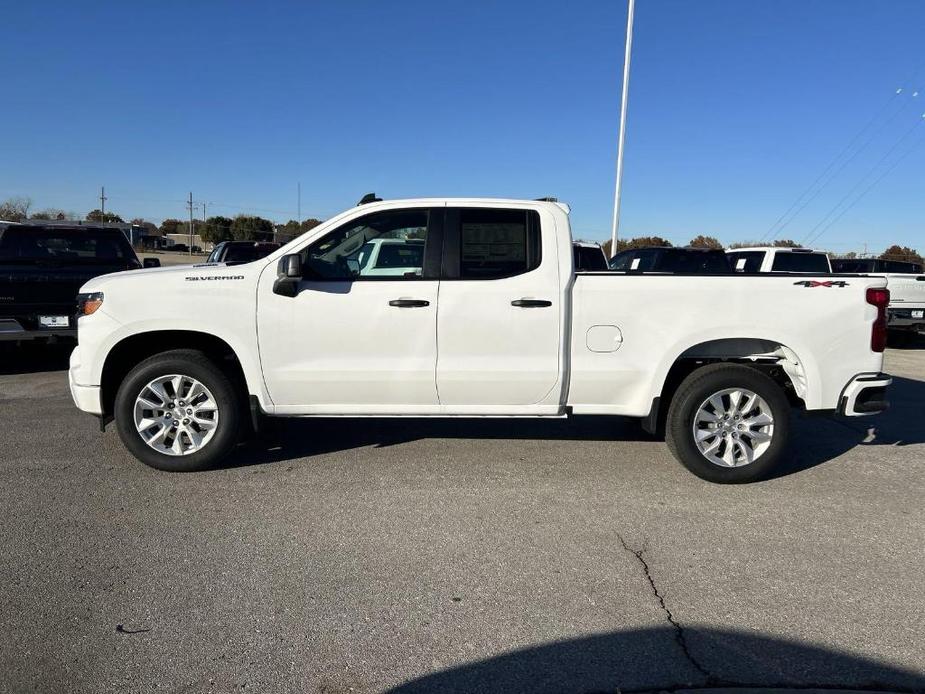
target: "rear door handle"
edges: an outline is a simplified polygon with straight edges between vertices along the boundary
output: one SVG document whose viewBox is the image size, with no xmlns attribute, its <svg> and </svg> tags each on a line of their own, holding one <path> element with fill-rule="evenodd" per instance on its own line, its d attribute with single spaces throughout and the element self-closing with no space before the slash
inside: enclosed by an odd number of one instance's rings
<svg viewBox="0 0 925 694">
<path fill-rule="evenodd" d="M 430 305 L 430 302 L 425 300 L 409 299 L 398 299 L 389 301 L 389 305 L 395 307 L 425 307 Z"/>
<path fill-rule="evenodd" d="M 511 305 L 517 307 L 550 307 L 553 303 L 548 300 L 543 300 L 522 298 L 511 302 Z"/>
</svg>

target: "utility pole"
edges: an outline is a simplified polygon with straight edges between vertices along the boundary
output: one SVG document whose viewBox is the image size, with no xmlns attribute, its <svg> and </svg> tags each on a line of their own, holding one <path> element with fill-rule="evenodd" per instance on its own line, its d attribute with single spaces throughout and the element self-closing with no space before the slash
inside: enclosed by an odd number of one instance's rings
<svg viewBox="0 0 925 694">
<path fill-rule="evenodd" d="M 299 227 L 299 231 L 301 224 L 301 185 L 299 181 L 297 184 L 297 220 Z"/>
<path fill-rule="evenodd" d="M 101 186 L 101 192 L 100 196 L 101 208 L 100 206 L 101 214 L 101 223 L 105 218 L 105 202 L 108 198 L 105 195 L 105 188 Z"/>
<path fill-rule="evenodd" d="M 190 192 L 189 195 L 188 207 L 189 211 L 189 234 L 188 253 L 191 257 L 192 253 L 193 227 L 193 201 L 192 192 Z"/>
<path fill-rule="evenodd" d="M 633 24 L 635 0 L 628 0 L 628 8 L 621 104 L 616 171 L 616 176 L 612 224 L 611 247 L 611 257 L 617 252 L 617 243 L 621 198 L 624 147 L 630 70 Z"/>
</svg>

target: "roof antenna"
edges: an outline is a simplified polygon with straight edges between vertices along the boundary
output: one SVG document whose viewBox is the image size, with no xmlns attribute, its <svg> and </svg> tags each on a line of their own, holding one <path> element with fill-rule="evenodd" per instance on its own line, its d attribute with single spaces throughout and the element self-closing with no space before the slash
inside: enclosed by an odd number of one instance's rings
<svg viewBox="0 0 925 694">
<path fill-rule="evenodd" d="M 376 197 L 375 193 L 370 192 L 364 195 L 356 206 L 359 206 L 370 203 L 383 201 L 380 197 Z"/>
</svg>

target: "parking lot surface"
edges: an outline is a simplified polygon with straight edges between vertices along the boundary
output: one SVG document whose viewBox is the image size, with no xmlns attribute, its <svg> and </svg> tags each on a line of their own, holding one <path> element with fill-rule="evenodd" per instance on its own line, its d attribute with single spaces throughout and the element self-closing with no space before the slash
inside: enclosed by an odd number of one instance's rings
<svg viewBox="0 0 925 694">
<path fill-rule="evenodd" d="M 76 411 L 67 395 L 64 349 L 6 349 L 0 357 L 0 544 L 0 691 L 336 692 L 399 691 L 616 691 L 724 686 L 838 687 L 901 690 L 925 690 L 925 348 L 889 350 L 885 369 L 895 376 L 891 412 L 868 421 L 797 417 L 789 467 L 773 480 L 747 486 L 721 487 L 694 478 L 631 421 L 589 417 L 566 421 L 292 420 L 267 440 L 242 446 L 225 469 L 182 475 L 152 471 L 125 453 L 112 426 L 101 435 L 95 420 Z"/>
</svg>

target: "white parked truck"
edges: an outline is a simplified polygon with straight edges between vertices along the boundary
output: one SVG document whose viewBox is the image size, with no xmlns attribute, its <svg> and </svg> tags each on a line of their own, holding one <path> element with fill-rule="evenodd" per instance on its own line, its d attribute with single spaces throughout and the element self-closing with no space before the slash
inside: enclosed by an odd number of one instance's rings
<svg viewBox="0 0 925 694">
<path fill-rule="evenodd" d="M 558 417 L 587 414 L 638 417 L 649 432 L 664 431 L 672 453 L 695 474 L 714 482 L 746 482 L 766 476 L 786 457 L 791 407 L 854 417 L 884 410 L 889 377 L 881 373 L 888 295 L 882 277 L 791 274 L 693 276 L 615 272 L 575 272 L 567 206 L 556 202 L 484 199 L 419 199 L 365 203 L 334 217 L 265 258 L 244 264 L 170 267 L 106 275 L 84 284 L 78 302 L 79 344 L 70 357 L 70 389 L 77 407 L 115 424 L 125 445 L 141 461 L 162 470 L 189 471 L 211 466 L 230 453 L 242 433 L 271 416 Z M 363 275 L 358 257 L 378 238 L 423 241 L 420 265 L 396 275 Z"/>
<path fill-rule="evenodd" d="M 735 272 L 752 273 L 766 273 L 793 272 L 818 274 L 823 273 L 831 273 L 832 269 L 828 255 L 822 251 L 804 248 L 780 247 L 768 246 L 766 247 L 751 247 L 731 249 L 726 251 L 729 262 Z"/>
<path fill-rule="evenodd" d="M 835 273 L 875 274 L 885 277 L 890 294 L 890 303 L 888 307 L 888 327 L 891 331 L 910 333 L 914 332 L 925 335 L 925 275 L 922 271 L 922 266 L 918 263 L 868 258 L 845 258 L 832 261 Z"/>
</svg>

